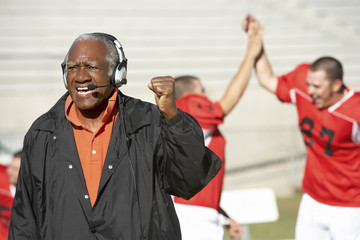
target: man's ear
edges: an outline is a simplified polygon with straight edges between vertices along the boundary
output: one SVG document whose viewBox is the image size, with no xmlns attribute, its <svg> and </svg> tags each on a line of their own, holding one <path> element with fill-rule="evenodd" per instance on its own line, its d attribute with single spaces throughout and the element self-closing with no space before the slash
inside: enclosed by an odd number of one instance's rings
<svg viewBox="0 0 360 240">
<path fill-rule="evenodd" d="M 332 87 L 332 91 L 335 92 L 340 92 L 342 90 L 343 86 L 343 81 L 342 83 L 341 79 L 335 79 L 333 82 Z"/>
</svg>

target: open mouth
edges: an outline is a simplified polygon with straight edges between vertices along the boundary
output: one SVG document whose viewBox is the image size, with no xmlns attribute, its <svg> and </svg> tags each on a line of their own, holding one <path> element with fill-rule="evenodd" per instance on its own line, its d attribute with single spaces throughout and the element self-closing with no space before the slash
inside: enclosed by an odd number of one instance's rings
<svg viewBox="0 0 360 240">
<path fill-rule="evenodd" d="M 88 87 L 79 87 L 77 88 L 76 89 L 78 94 L 83 95 L 91 94 L 93 91 L 94 90 L 89 90 Z"/>
<path fill-rule="evenodd" d="M 321 100 L 320 98 L 313 98 L 313 104 L 317 105 L 318 104 L 322 101 Z"/>
</svg>

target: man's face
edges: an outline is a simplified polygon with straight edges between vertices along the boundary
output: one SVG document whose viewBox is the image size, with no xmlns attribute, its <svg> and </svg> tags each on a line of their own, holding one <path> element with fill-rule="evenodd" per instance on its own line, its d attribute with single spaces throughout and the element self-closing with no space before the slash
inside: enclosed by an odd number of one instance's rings
<svg viewBox="0 0 360 240">
<path fill-rule="evenodd" d="M 21 163 L 20 157 L 14 157 L 7 168 L 7 172 L 9 179 L 10 184 L 12 184 L 16 185 L 18 177 L 20 167 L 20 163 Z"/>
<path fill-rule="evenodd" d="M 193 81 L 194 87 L 194 92 L 192 93 L 205 96 L 205 90 L 203 86 L 200 81 L 201 80 L 196 79 Z"/>
<path fill-rule="evenodd" d="M 325 71 L 322 70 L 318 71 L 313 71 L 309 70 L 307 78 L 307 85 L 308 93 L 312 98 L 314 103 L 318 109 L 322 109 L 330 106 L 334 104 L 338 100 L 333 89 L 333 84 L 327 79 Z"/>
<path fill-rule="evenodd" d="M 110 77 L 108 76 L 109 64 L 106 58 L 107 54 L 107 50 L 106 46 L 102 41 L 90 40 L 83 40 L 75 43 L 70 49 L 68 57 L 67 80 L 68 90 L 72 99 L 74 102 L 77 109 L 88 111 L 97 111 L 112 93 L 114 88 L 112 87 L 104 87 L 93 90 L 88 90 L 87 86 L 91 84 L 100 85 L 106 85 L 110 84 Z"/>
</svg>

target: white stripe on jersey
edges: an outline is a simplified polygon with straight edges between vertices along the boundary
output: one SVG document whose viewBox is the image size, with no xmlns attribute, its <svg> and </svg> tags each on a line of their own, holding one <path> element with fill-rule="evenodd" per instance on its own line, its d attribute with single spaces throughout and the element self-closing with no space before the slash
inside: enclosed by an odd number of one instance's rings
<svg viewBox="0 0 360 240">
<path fill-rule="evenodd" d="M 329 112 L 333 112 L 334 111 L 339 107 L 346 101 L 354 95 L 354 91 L 352 90 L 350 90 L 342 99 L 333 105 L 334 106 L 329 107 Z"/>
<path fill-rule="evenodd" d="M 352 136 L 352 141 L 358 145 L 360 145 L 360 127 L 359 125 L 355 123 L 354 125 L 353 123 Z"/>
<path fill-rule="evenodd" d="M 296 104 L 296 93 L 300 95 L 306 99 L 307 100 L 311 102 L 313 102 L 312 98 L 310 96 L 299 89 L 297 88 L 294 88 L 290 89 L 290 94 L 291 102 L 294 104 Z"/>
<path fill-rule="evenodd" d="M 360 145 L 360 127 L 357 123 L 356 120 L 349 117 L 340 113 L 333 111 L 335 112 L 330 112 L 330 109 L 329 111 L 330 113 L 336 116 L 352 123 L 353 124 L 352 131 L 352 140 L 355 144 Z"/>
<path fill-rule="evenodd" d="M 360 128 L 355 119 L 349 117 L 343 114 L 334 111 L 338 108 L 345 102 L 349 99 L 354 95 L 354 91 L 352 90 L 350 90 L 345 96 L 344 98 L 343 98 L 335 104 L 328 109 L 330 113 L 331 113 L 336 116 L 352 123 L 353 124 L 352 133 L 352 140 L 355 144 L 360 145 Z"/>
</svg>

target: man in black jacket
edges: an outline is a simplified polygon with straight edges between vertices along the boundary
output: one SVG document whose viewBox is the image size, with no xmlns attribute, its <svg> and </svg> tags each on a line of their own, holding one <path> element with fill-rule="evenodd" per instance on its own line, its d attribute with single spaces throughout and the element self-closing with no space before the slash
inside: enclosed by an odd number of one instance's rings
<svg viewBox="0 0 360 240">
<path fill-rule="evenodd" d="M 154 93 L 157 106 L 123 95 L 117 88 L 126 83 L 126 58 L 121 45 L 113 36 L 101 33 L 93 33 L 80 35 L 71 46 L 62 66 L 65 85 L 68 91 L 50 110 L 35 121 L 25 136 L 20 173 L 12 213 L 9 238 L 14 240 L 27 239 L 87 239 L 119 239 L 130 240 L 134 239 L 172 240 L 181 239 L 179 224 L 170 195 L 174 195 L 189 199 L 204 187 L 216 174 L 221 166 L 221 160 L 204 146 L 201 128 L 191 116 L 176 108 L 174 96 L 174 79 L 170 77 L 157 77 L 152 79 L 148 86 Z"/>
</svg>

